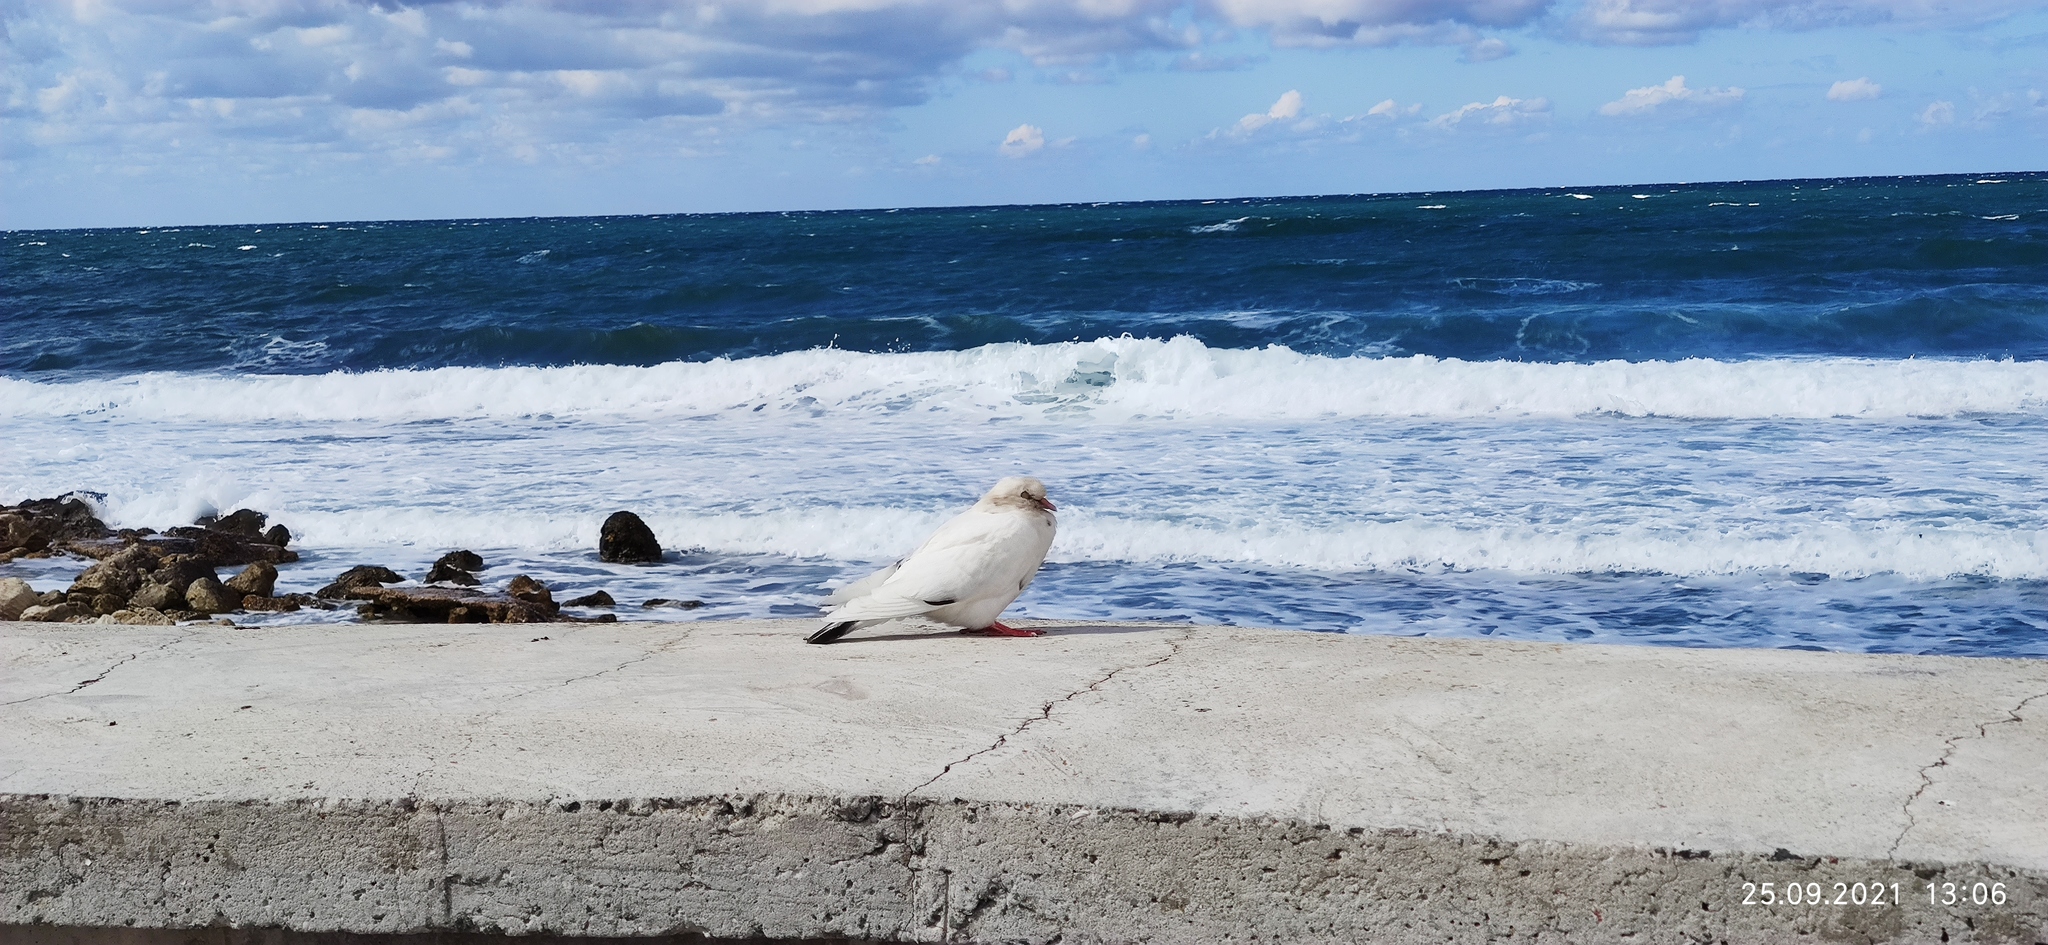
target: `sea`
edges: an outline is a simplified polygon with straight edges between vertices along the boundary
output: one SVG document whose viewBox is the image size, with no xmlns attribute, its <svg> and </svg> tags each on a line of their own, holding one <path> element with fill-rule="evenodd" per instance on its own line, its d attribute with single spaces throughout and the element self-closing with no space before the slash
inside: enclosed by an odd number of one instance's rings
<svg viewBox="0 0 2048 945">
<path fill-rule="evenodd" d="M 81 492 L 116 526 L 162 528 L 246 506 L 288 526 L 303 560 L 282 570 L 281 590 L 312 591 L 352 564 L 382 564 L 414 578 L 452 548 L 480 553 L 491 585 L 528 573 L 565 598 L 606 589 L 624 620 L 815 617 L 829 591 L 897 558 L 1006 474 L 1038 475 L 1062 510 L 1051 558 L 1010 614 L 1030 618 L 1236 624 L 1332 633 L 2048 658 L 2048 172 L 902 210 L 142 227 L 0 232 L 0 503 Z M 643 516 L 670 553 L 656 565 L 606 565 L 594 556 L 600 522 L 619 509 Z M 66 584 L 87 562 L 55 557 L 0 565 L 42 589 Z M 356 620 L 352 611 L 241 617 L 245 624 Z"/>
</svg>

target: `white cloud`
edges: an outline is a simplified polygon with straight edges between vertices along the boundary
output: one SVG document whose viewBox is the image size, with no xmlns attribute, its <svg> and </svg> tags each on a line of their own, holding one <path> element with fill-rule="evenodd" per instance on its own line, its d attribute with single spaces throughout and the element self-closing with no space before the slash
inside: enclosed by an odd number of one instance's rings
<svg viewBox="0 0 2048 945">
<path fill-rule="evenodd" d="M 1743 28 L 1794 31 L 1879 23 L 1941 29 L 1967 29 L 2040 8 L 2034 0 L 1775 0 L 1587 0 L 1569 17 L 1567 32 L 1593 42 L 1633 45 L 1691 44 L 1708 29 Z"/>
<path fill-rule="evenodd" d="M 2041 0 L 1203 0 L 770 0 L 754 4 L 680 0 L 471 0 L 457 3 L 375 0 L 0 0 L 0 101 L 6 101 L 0 153 L 31 175 L 58 168 L 186 162 L 189 167 L 305 168 L 377 154 L 576 161 L 622 160 L 656 153 L 720 153 L 718 142 L 768 126 L 873 122 L 880 113 L 925 102 L 948 82 L 1040 80 L 1053 73 L 1116 78 L 1128 62 L 1210 70 L 1256 64 L 1259 41 L 1278 46 L 1439 45 L 1478 63 L 1511 53 L 1512 29 L 1604 42 L 1684 42 L 1711 28 L 1803 29 L 1832 23 L 1877 21 L 1959 28 L 2039 7 Z M 1437 118 L 1438 127 L 1514 124 L 1549 114 L 1549 105 L 1535 99 L 1475 104 Z M 1276 123 L 1302 134 L 1314 122 L 1297 92 L 1216 133 L 1249 135 Z M 1003 154 L 1059 147 L 1046 138 L 1041 144 L 1007 143 Z M 1367 112 L 1376 119 L 1403 117 L 1416 105 Z M 969 58 L 989 49 L 1008 53 L 997 66 Z M 1968 101 L 1950 123 L 1980 121 Z"/>
<path fill-rule="evenodd" d="M 1025 123 L 1010 131 L 998 149 L 1003 155 L 1014 158 L 1020 158 L 1042 149 L 1046 143 L 1043 130 L 1037 126 Z"/>
<path fill-rule="evenodd" d="M 1444 129 L 1453 128 L 1469 120 L 1476 123 L 1498 126 L 1510 126 L 1549 117 L 1551 107 L 1546 98 L 1519 99 L 1501 95 L 1489 103 L 1469 103 L 1452 112 L 1440 115 L 1430 120 L 1429 126 Z"/>
<path fill-rule="evenodd" d="M 1303 98 L 1299 90 L 1289 90 L 1281 95 L 1277 101 L 1263 114 L 1255 113 L 1244 116 L 1230 132 L 1234 135 L 1248 135 L 1273 122 L 1291 120 L 1300 116 L 1303 108 Z"/>
<path fill-rule="evenodd" d="M 308 160 L 308 140 L 331 152 L 389 152 L 421 141 L 362 139 L 350 111 L 364 108 L 405 110 L 458 95 L 470 96 L 475 115 L 440 129 L 434 144 L 478 151 L 505 151 L 503 139 L 592 144 L 650 133 L 637 124 L 712 116 L 753 127 L 776 122 L 849 122 L 926 100 L 948 69 L 977 49 L 1010 49 L 1040 62 L 1095 63 L 1136 51 L 1184 51 L 1204 35 L 1165 21 L 1180 6 L 1167 0 L 793 0 L 756 4 L 673 2 L 594 3 L 547 0 L 401 4 L 343 0 L 96 0 L 84 3 L 7 3 L 0 41 L 8 50 L 0 99 L 67 101 L 66 76 L 96 74 L 94 99 L 116 107 L 29 116 L 38 127 L 9 130 L 9 152 L 22 157 L 50 142 L 114 153 L 171 156 L 165 145 L 174 138 L 193 156 L 215 145 L 234 154 L 273 149 L 280 160 Z M 244 103 L 232 119 L 219 109 L 194 110 L 183 103 L 215 100 Z M 256 134 L 242 119 L 262 111 L 278 121 Z M 1009 78 L 998 68 L 982 76 L 988 82 Z"/>
<path fill-rule="evenodd" d="M 300 42 L 306 46 L 319 47 L 330 46 L 348 41 L 354 38 L 354 32 L 348 24 L 332 24 L 324 26 L 298 29 L 292 31 Z"/>
<path fill-rule="evenodd" d="M 1600 114 L 1611 116 L 1646 116 L 1671 103 L 1681 103 L 1698 106 L 1715 106 L 1731 104 L 1741 101 L 1747 93 L 1740 87 L 1695 89 L 1687 87 L 1684 75 L 1675 75 L 1663 84 L 1627 90 L 1621 99 L 1601 105 Z"/>
<path fill-rule="evenodd" d="M 1440 45 L 1465 45 L 1480 41 L 1472 26 L 1509 27 L 1531 24 L 1549 10 L 1555 0 L 1208 0 L 1207 4 L 1234 26 L 1268 31 L 1279 44 L 1299 46 L 1380 46 L 1408 43 Z"/>
<path fill-rule="evenodd" d="M 1420 113 L 1423 107 L 1421 103 L 1411 103 L 1405 107 L 1390 97 L 1372 106 L 1363 115 L 1345 119 L 1351 121 L 1361 118 L 1376 118 L 1393 120 L 1406 116 L 1412 116 Z"/>
<path fill-rule="evenodd" d="M 1515 51 L 1512 46 L 1500 39 L 1489 37 L 1468 45 L 1464 49 L 1460 57 L 1465 61 L 1475 63 L 1493 61 L 1513 55 Z"/>
<path fill-rule="evenodd" d="M 917 166 L 926 167 L 934 166 L 940 163 L 942 159 L 937 154 L 929 154 L 920 158 L 914 160 L 912 163 Z"/>
<path fill-rule="evenodd" d="M 377 13 L 397 29 L 415 36 L 422 37 L 428 33 L 428 23 L 425 13 L 417 8 L 401 9 L 389 13 L 373 6 L 372 12 Z"/>
<path fill-rule="evenodd" d="M 1132 148 L 1136 150 L 1146 150 L 1150 148 L 1152 144 L 1152 137 L 1147 133 L 1142 133 L 1133 137 L 1131 144 Z"/>
<path fill-rule="evenodd" d="M 1956 110 L 1953 103 L 1945 100 L 1938 100 L 1927 106 L 1918 116 L 1918 121 L 1927 126 L 1931 127 L 1948 125 L 1954 123 L 1956 115 Z"/>
<path fill-rule="evenodd" d="M 1838 81 L 1832 84 L 1825 97 L 1830 101 L 1845 102 L 1869 100 L 1879 98 L 1882 92 L 1882 86 L 1871 81 L 1866 76 L 1858 79 Z"/>
</svg>

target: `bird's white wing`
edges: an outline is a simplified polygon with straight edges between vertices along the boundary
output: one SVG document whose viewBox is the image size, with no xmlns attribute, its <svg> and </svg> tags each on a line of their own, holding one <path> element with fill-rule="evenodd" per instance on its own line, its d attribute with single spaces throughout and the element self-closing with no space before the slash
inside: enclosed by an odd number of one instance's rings
<svg viewBox="0 0 2048 945">
<path fill-rule="evenodd" d="M 916 615 L 960 601 L 975 600 L 1017 591 L 1041 562 L 1052 535 L 1033 517 L 1007 513 L 971 510 L 947 522 L 868 594 L 851 600 L 826 616 L 831 621 L 888 619 Z"/>
<path fill-rule="evenodd" d="M 897 593 L 928 601 L 976 599 L 1016 588 L 1018 574 L 1035 570 L 1050 543 L 1050 530 L 1037 528 L 1035 517 L 1006 512 L 975 511 L 965 513 L 943 526 L 920 549 L 902 563 L 896 575 L 881 585 L 876 593 Z"/>
<path fill-rule="evenodd" d="M 827 605 L 836 606 L 867 595 L 896 573 L 902 564 L 900 560 L 870 575 L 836 590 L 826 600 Z"/>
</svg>

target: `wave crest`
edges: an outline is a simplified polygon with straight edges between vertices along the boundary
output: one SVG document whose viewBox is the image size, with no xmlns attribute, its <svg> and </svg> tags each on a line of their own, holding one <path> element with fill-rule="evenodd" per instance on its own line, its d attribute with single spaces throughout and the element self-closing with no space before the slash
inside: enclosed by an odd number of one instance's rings
<svg viewBox="0 0 2048 945">
<path fill-rule="evenodd" d="M 1145 417 L 1247 421 L 1345 417 L 1629 416 L 1700 419 L 1895 418 L 2041 412 L 2048 407 L 2048 362 L 1847 358 L 1554 363 L 1309 355 L 1278 346 L 1253 349 L 1211 348 L 1187 336 L 1164 340 L 1123 337 L 1054 344 L 998 343 L 958 352 L 874 353 L 821 349 L 751 358 L 629 366 L 454 368 L 301 375 L 142 374 L 113 379 L 49 383 L 0 377 L 0 416 L 28 418 L 112 414 L 123 418 L 197 420 L 415 420 L 583 415 L 694 416 L 768 411 L 886 413 L 916 410 L 1000 416 L 1118 420 Z"/>
</svg>

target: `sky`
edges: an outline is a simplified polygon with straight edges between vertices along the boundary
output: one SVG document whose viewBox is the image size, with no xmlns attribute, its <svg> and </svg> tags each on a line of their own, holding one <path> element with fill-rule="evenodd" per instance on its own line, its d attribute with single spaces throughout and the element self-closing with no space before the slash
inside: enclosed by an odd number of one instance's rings
<svg viewBox="0 0 2048 945">
<path fill-rule="evenodd" d="M 634 0 L 514 0 L 403 5 L 320 0 L 0 0 L 5 50 L 0 66 L 0 228 L 24 228 L 735 211 L 1238 197 L 2048 169 L 2048 0 L 762 0 L 747 3 Z"/>
</svg>

